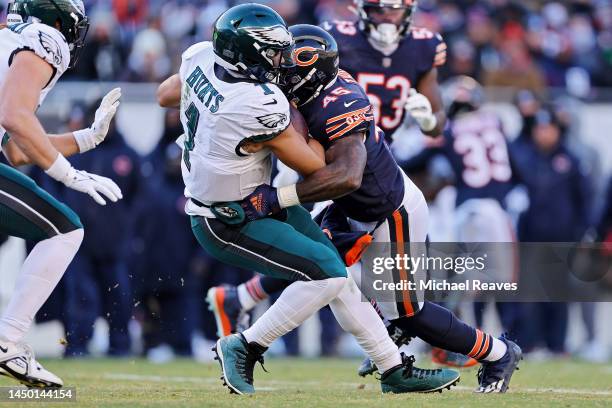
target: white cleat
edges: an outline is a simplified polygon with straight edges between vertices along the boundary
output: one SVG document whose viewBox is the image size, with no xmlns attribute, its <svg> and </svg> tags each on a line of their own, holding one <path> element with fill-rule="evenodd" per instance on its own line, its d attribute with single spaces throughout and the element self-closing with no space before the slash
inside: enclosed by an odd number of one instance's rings
<svg viewBox="0 0 612 408">
<path fill-rule="evenodd" d="M 12 378 L 29 387 L 46 388 L 58 388 L 63 386 L 63 381 L 54 374 L 47 370 L 39 363 L 35 359 L 34 354 L 30 346 L 22 343 L 0 342 L 0 375 Z"/>
</svg>

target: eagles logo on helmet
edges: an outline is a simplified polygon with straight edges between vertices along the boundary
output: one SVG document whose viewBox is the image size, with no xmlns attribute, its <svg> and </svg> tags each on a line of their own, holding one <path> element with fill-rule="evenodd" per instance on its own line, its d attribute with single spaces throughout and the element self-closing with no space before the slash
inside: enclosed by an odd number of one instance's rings
<svg viewBox="0 0 612 408">
<path fill-rule="evenodd" d="M 69 46 L 71 57 L 71 61 L 69 67 L 74 67 L 78 60 L 81 49 L 85 46 L 85 41 L 89 28 L 89 20 L 85 13 L 85 9 L 82 0 L 41 0 L 37 1 L 25 0 L 15 0 L 9 3 L 7 10 L 7 21 L 11 24 L 34 21 L 50 26 L 61 32 Z"/>
</svg>

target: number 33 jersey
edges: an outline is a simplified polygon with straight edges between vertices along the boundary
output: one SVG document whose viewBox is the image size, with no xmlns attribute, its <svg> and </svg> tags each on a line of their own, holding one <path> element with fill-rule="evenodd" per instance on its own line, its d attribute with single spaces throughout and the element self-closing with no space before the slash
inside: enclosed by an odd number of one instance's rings
<svg viewBox="0 0 612 408">
<path fill-rule="evenodd" d="M 352 75 L 366 92 L 373 106 L 377 124 L 385 133 L 388 141 L 397 128 L 401 126 L 405 117 L 405 105 L 411 88 L 416 88 L 423 76 L 433 69 L 445 63 L 447 47 L 441 36 L 423 28 L 412 28 L 391 55 L 386 56 L 371 45 L 365 33 L 358 28 L 356 23 L 345 21 L 324 22 L 322 27 L 331 33 L 337 41 L 340 53 L 340 67 Z"/>
<path fill-rule="evenodd" d="M 182 86 L 181 109 L 181 119 L 185 134 L 177 141 L 183 150 L 182 170 L 185 187 L 185 195 L 206 204 L 241 200 L 261 184 L 270 183 L 271 171 L 271 160 L 269 148 L 249 155 L 241 148 L 247 141 L 263 142 L 275 137 L 284 131 L 290 124 L 289 103 L 279 88 L 272 84 L 264 84 L 233 76 L 216 63 L 212 43 L 204 42 L 190 47 L 183 55 L 179 74 Z M 187 209 L 188 214 L 209 216 L 208 211 L 189 203 Z"/>
</svg>

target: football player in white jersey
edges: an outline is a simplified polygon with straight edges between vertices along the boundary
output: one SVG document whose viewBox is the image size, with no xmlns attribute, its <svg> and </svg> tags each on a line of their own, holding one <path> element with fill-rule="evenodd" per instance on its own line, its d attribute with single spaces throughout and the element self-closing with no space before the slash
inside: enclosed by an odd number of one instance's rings
<svg viewBox="0 0 612 408">
<path fill-rule="evenodd" d="M 71 188 L 89 195 L 101 205 L 107 204 L 103 196 L 114 202 L 122 198 L 120 189 L 112 180 L 74 169 L 64 157 L 93 149 L 105 139 L 111 121 L 119 104 L 120 89 L 113 90 L 106 96 L 97 112 L 94 124 L 89 128 L 61 135 L 48 135 L 34 113 L 64 72 L 76 62 L 78 51 L 83 45 L 88 26 L 82 0 L 14 0 L 8 6 L 7 26 L 0 29 L 0 134 L 2 138 L 2 151 L 12 165 L 34 164 L 45 170 L 46 174 Z M 0 232 L 35 242 L 36 244 L 24 263 L 8 306 L 0 318 L 0 374 L 11 377 L 30 387 L 61 387 L 63 383 L 61 379 L 41 366 L 35 359 L 31 348 L 23 342 L 23 337 L 31 325 L 35 315 L 51 293 L 79 248 L 83 237 L 83 226 L 75 213 L 36 185 L 31 179 L 9 166 L 0 164 Z"/>
<path fill-rule="evenodd" d="M 404 361 L 372 306 L 362 301 L 359 291 L 347 275 L 343 261 L 331 242 L 297 200 L 295 188 L 280 189 L 274 197 L 256 193 L 259 185 L 270 183 L 272 152 L 284 163 L 305 176 L 325 166 L 321 151 L 317 153 L 291 123 L 290 105 L 277 85 L 281 68 L 292 65 L 293 40 L 282 18 L 272 9 L 258 4 L 245 4 L 227 10 L 215 23 L 212 43 L 195 44 L 184 53 L 180 72 L 161 84 L 158 91 L 158 102 L 165 107 L 180 107 L 185 134 L 180 140 L 184 153 L 182 168 L 188 200 L 186 211 L 190 215 L 193 232 L 201 245 L 213 256 L 227 263 L 293 282 L 284 291 L 272 307 L 244 332 L 221 338 L 214 347 L 223 371 L 223 380 L 233 393 L 254 394 L 253 369 L 271 342 L 295 328 L 320 308 L 329 303 L 342 327 L 353 335 L 368 354 L 380 363 L 381 382 L 385 392 L 408 392 L 422 379 L 410 375 L 410 362 Z M 245 210 L 262 212 L 271 206 L 276 214 L 253 221 L 246 220 Z M 238 202 L 248 196 L 253 197 L 243 208 Z"/>
</svg>

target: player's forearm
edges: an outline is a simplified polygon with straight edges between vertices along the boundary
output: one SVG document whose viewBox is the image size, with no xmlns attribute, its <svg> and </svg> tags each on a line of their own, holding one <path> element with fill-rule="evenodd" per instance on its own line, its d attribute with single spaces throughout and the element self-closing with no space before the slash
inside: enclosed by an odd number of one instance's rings
<svg viewBox="0 0 612 408">
<path fill-rule="evenodd" d="M 80 153 L 80 149 L 72 132 L 68 133 L 60 134 L 50 134 L 49 138 L 52 144 L 59 153 L 66 157 L 72 156 Z"/>
<path fill-rule="evenodd" d="M 360 188 L 367 157 L 362 134 L 355 134 L 337 142 L 327 151 L 326 156 L 327 165 L 306 177 L 296 185 L 296 191 L 300 202 L 319 202 L 338 198 L 347 195 Z"/>
<path fill-rule="evenodd" d="M 358 174 L 347 170 L 344 166 L 339 166 L 331 164 L 321 169 L 312 174 L 296 185 L 296 189 L 300 203 L 318 202 L 335 199 L 346 195 L 356 190 L 360 187 L 362 179 L 362 173 Z"/>
<path fill-rule="evenodd" d="M 175 74 L 167 79 L 161 84 L 159 86 L 157 92 L 157 97 L 158 103 L 161 107 L 170 108 L 179 108 L 181 99 L 181 83 L 179 75 Z"/>
<path fill-rule="evenodd" d="M 442 111 L 435 112 L 434 115 L 436 118 L 436 125 L 432 130 L 428 131 L 423 131 L 423 133 L 429 136 L 433 137 L 437 137 L 441 135 L 443 133 L 446 122 L 446 116 L 445 112 L 441 110 Z"/>
<path fill-rule="evenodd" d="M 15 111 L 5 112 L 0 118 L 0 124 L 11 136 L 9 143 L 14 143 L 19 150 L 27 159 L 20 158 L 27 163 L 15 163 L 16 160 L 11 160 L 10 153 L 15 153 L 15 157 L 20 156 L 15 148 L 8 148 L 7 156 L 13 164 L 20 164 L 33 163 L 45 170 L 49 169 L 58 157 L 58 151 L 54 146 L 34 114 L 24 110 L 20 111 L 14 110 Z"/>
</svg>

